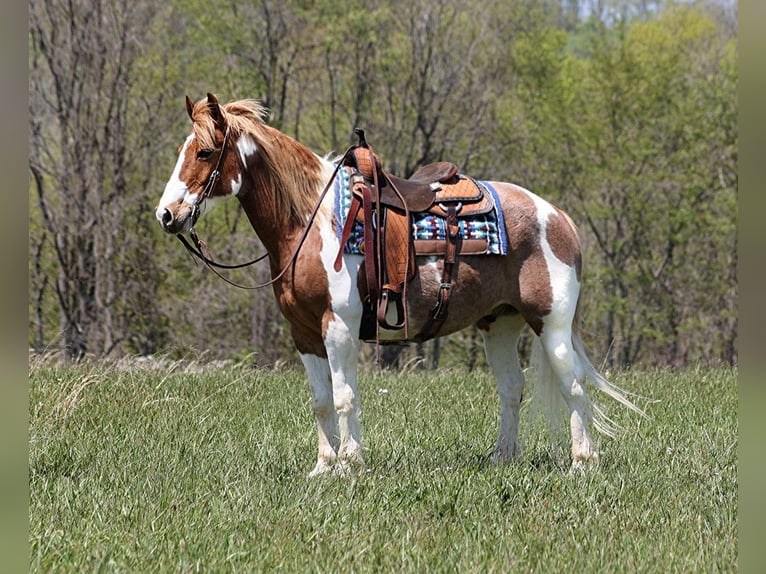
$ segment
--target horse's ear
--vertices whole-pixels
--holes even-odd
[[[212,118],[217,126],[222,128],[224,124],[224,120],[223,113],[220,107],[218,100],[214,94],[208,92],[207,97],[207,104]]]
[[[194,104],[193,102],[187,94],[186,99],[186,109],[190,119],[193,119],[193,112]]]

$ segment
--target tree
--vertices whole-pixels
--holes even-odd
[[[736,361],[736,28],[723,0],[707,0],[673,9],[670,3],[513,0],[364,3],[360,1],[174,0],[170,3],[33,0],[30,4],[30,343],[39,351],[57,340],[70,356],[194,351],[221,358],[240,357],[255,349],[259,363],[295,359],[283,320],[270,293],[237,290],[195,263],[155,224],[153,207],[175,163],[175,150],[190,128],[182,100],[212,92],[227,100],[253,96],[273,109],[269,122],[319,153],[340,152],[354,140],[353,127],[362,127],[388,170],[407,177],[422,163],[450,159],[474,177],[514,181],[565,207],[579,224],[586,249],[583,298],[585,326],[597,349],[613,365],[642,362]],[[221,261],[249,260],[263,251],[234,201],[208,215],[197,229]],[[400,359],[482,364],[476,331],[464,331],[435,344],[404,351]],[[243,285],[264,282],[269,274],[264,265],[230,275]]]
[[[96,2],[33,0],[30,4],[30,162],[35,200],[33,215],[39,217],[31,228],[30,242],[36,303],[33,310],[36,327],[35,346],[40,347],[46,338],[43,332],[46,321],[43,302],[53,289],[59,312],[60,349],[68,356],[78,358],[90,353],[102,356],[132,342],[145,349],[163,344],[156,320],[145,320],[156,310],[151,288],[158,271],[145,255],[147,232],[146,206],[141,200],[150,179],[156,150],[165,142],[152,131],[163,126],[156,116],[146,114],[156,109],[160,95],[154,99],[143,96],[134,84],[135,67],[156,12],[155,3],[139,1]],[[146,331],[135,329],[137,322],[145,325]]]
[[[531,41],[538,50],[521,50],[520,76],[524,78],[523,88],[518,92],[525,109],[518,114],[533,120],[539,133],[529,140],[532,152],[551,168],[542,179],[543,194],[557,196],[583,225],[589,249],[586,260],[587,317],[603,317],[603,322],[589,324],[589,331],[602,333],[600,346],[611,364],[631,364],[647,358],[680,365],[699,355],[713,361],[728,356],[719,339],[715,351],[699,333],[735,313],[736,127],[736,103],[731,46],[718,26],[698,9],[680,8],[666,11],[650,22],[596,27],[585,59],[565,55],[562,45]]]

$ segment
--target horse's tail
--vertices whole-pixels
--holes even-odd
[[[566,406],[561,392],[560,383],[555,375],[547,355],[544,351],[539,337],[533,337],[530,365],[530,375],[534,382],[534,397],[545,416],[552,441],[558,442],[555,438],[560,427],[562,411],[566,412]],[[582,339],[580,324],[580,305],[578,300],[572,326],[572,345],[576,355],[575,359],[577,379],[587,381],[599,391],[611,397],[624,406],[644,417],[647,415],[628,398],[629,393],[607,380],[592,363],[587,354]],[[614,437],[622,430],[605,412],[596,401],[592,400],[591,404],[593,423],[597,430],[610,437]]]

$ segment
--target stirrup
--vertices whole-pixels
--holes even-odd
[[[386,317],[388,305],[391,300],[390,295],[393,292],[389,289],[384,288],[381,292],[378,303],[377,314],[378,324],[383,328],[390,330],[400,330],[406,326],[406,317],[404,311],[403,303],[401,295],[397,293],[398,297],[391,299],[396,303],[397,323],[391,326]]]

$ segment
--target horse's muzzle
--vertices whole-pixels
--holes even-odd
[[[157,213],[157,217],[160,224],[164,231],[170,233],[174,234],[185,231],[190,218],[188,213],[178,214],[174,214],[170,209],[166,208],[162,211]]]

